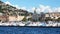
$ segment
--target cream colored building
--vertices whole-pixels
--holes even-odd
[[[52,18],[57,19],[60,17],[60,13],[58,13],[54,12],[56,13],[51,13],[45,14],[45,17],[52,17],[50,18],[54,19]]]

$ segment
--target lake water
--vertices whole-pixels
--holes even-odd
[[[60,34],[60,28],[47,28],[35,27],[0,27],[0,34]]]

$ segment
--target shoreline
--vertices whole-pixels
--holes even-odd
[[[29,26],[33,27],[37,26],[38,27],[60,27],[60,23],[56,22],[48,22],[48,24],[44,22],[13,22],[9,23],[11,22],[6,22],[4,23],[0,22],[0,26],[21,26],[26,27],[24,26],[31,27]]]
[[[1,27],[19,27],[23,28],[21,27],[33,28],[60,28],[60,26],[58,27],[54,26],[56,27],[48,26],[0,26]]]

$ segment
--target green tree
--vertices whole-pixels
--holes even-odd
[[[32,21],[32,18],[28,18],[29,21]]]
[[[1,10],[2,7],[0,5],[0,11],[2,14],[2,8]]]
[[[48,17],[44,20],[47,21],[51,21],[53,20],[49,17]]]
[[[59,21],[60,21],[60,17],[56,20]]]
[[[27,20],[26,17],[27,16],[25,16],[22,21],[26,21]]]

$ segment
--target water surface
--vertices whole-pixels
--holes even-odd
[[[0,27],[0,34],[60,34],[60,28],[46,28],[34,27]]]

